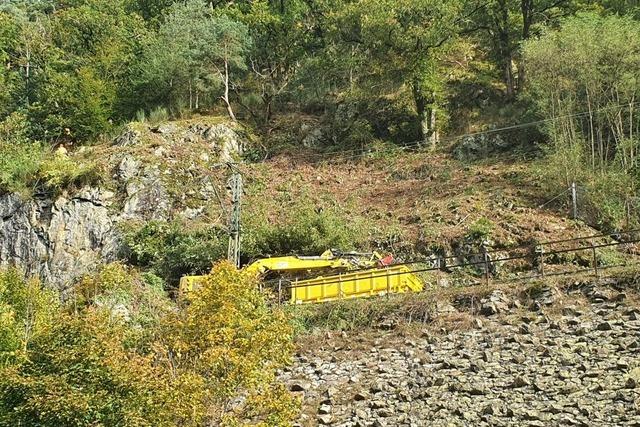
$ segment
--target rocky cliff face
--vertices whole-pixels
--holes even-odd
[[[186,123],[165,125],[153,128],[140,124],[132,125],[109,146],[97,146],[89,149],[106,176],[103,184],[65,191],[61,194],[36,196],[26,199],[16,194],[0,194],[0,266],[16,265],[28,274],[38,275],[46,282],[61,289],[77,277],[90,271],[101,263],[115,260],[121,252],[121,224],[126,221],[168,220],[178,217],[193,219],[201,215],[213,200],[219,185],[212,175],[211,166],[216,163],[229,161],[241,154],[244,142],[237,129],[227,124]]]

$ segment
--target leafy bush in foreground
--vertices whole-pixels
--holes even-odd
[[[278,309],[269,308],[253,274],[237,270],[229,262],[222,262],[215,266],[200,288],[189,295],[189,304],[173,316],[168,317],[164,331],[161,335],[159,359],[165,370],[173,372],[175,383],[178,389],[192,393],[189,399],[190,407],[180,408],[182,412],[176,412],[180,425],[256,425],[273,426],[290,425],[296,413],[296,406],[287,390],[276,380],[275,371],[288,362],[292,349],[292,329],[285,314]],[[184,396],[174,395],[177,400]]]
[[[148,298],[160,298],[146,308],[162,307],[162,299],[135,272],[117,264],[104,267],[96,276],[84,278],[75,291],[77,297],[66,307],[59,304],[51,292],[43,290],[37,281],[25,281],[16,271],[0,272],[0,425],[59,426],[159,426],[246,425],[277,426],[290,424],[295,415],[296,406],[287,390],[276,380],[275,371],[287,362],[292,350],[291,326],[283,312],[271,310],[258,290],[255,277],[238,271],[227,262],[216,266],[200,289],[191,294],[189,304],[170,310],[157,309],[158,320],[151,322],[132,322],[136,312],[145,313],[137,305],[149,304]],[[122,315],[120,305],[128,305],[131,318]],[[147,336],[144,341],[130,339],[141,331]]]

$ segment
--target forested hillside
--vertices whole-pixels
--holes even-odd
[[[0,12],[0,56],[2,169],[0,184],[6,190],[37,190],[54,180],[71,181],[90,172],[63,167],[49,160],[58,145],[74,150],[117,134],[122,125],[132,120],[157,122],[168,119],[221,114],[242,122],[258,136],[247,159],[259,159],[279,152],[373,150],[381,144],[447,146],[464,134],[489,131],[489,149],[542,149],[548,156],[551,192],[578,180],[601,211],[589,220],[610,228],[618,227],[624,211],[634,200],[637,141],[638,39],[637,7],[628,2],[512,1],[261,1],[242,2],[99,0],[54,2],[44,1],[5,1]],[[517,132],[490,132],[515,125]]]
[[[188,304],[178,298],[177,283],[183,275],[209,273],[212,264],[226,258],[231,206],[226,182],[232,172],[243,176],[240,258],[243,264],[268,255],[318,255],[328,248],[393,253],[400,262],[473,261],[481,250],[508,257],[524,247],[536,258],[539,242],[600,234],[598,253],[549,255],[550,268],[631,266],[638,248],[605,246],[640,224],[640,8],[635,1],[593,0],[0,0],[0,426],[291,425],[297,417],[297,402],[276,376],[290,362],[295,334],[305,334],[324,318],[367,325],[387,312],[374,304],[302,311],[273,306],[273,295],[261,292],[256,278],[224,262],[218,263]],[[453,287],[444,299],[474,310],[475,293]],[[435,321],[421,303],[441,298],[430,294],[397,304],[423,313],[424,321]],[[471,267],[435,283],[483,278],[483,272]],[[520,274],[526,269],[520,264],[492,269],[492,280]],[[538,305],[539,286],[535,285],[513,298]],[[624,312],[633,326],[635,312]],[[594,318],[605,318],[599,307]]]

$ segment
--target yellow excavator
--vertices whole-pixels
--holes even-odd
[[[312,303],[395,293],[403,293],[408,291],[419,292],[423,289],[423,282],[404,265],[394,265],[392,256],[384,257],[376,252],[369,254],[328,250],[319,256],[291,256],[267,258],[256,261],[245,267],[246,271],[253,272],[263,278],[273,278],[280,275],[280,289],[290,290],[290,302],[294,304]],[[184,276],[180,282],[180,292],[183,296],[199,284],[203,276]]]

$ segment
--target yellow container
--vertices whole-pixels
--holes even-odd
[[[295,304],[313,303],[378,295],[384,295],[390,293],[419,292],[423,290],[423,285],[420,279],[411,272],[406,266],[401,265],[384,268],[367,270],[294,282],[291,289],[291,302]]]

